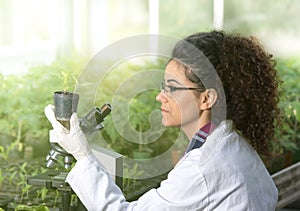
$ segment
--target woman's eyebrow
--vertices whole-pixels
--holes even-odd
[[[178,83],[176,84],[180,85],[182,84],[177,81],[178,80],[172,79],[168,79],[167,81],[168,83],[173,82]]]

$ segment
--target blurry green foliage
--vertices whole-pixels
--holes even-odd
[[[11,144],[16,140],[23,145],[23,149],[28,145],[33,145],[38,143],[42,143],[44,148],[48,146],[48,132],[51,126],[45,117],[43,110],[47,104],[53,104],[53,92],[59,90],[63,89],[59,75],[64,71],[76,78],[79,76],[86,63],[86,59],[80,58],[58,61],[49,65],[39,66],[31,68],[27,74],[21,75],[0,75],[1,92],[0,97],[2,104],[0,108],[0,128],[1,134],[13,137]],[[95,97],[94,105],[100,105],[106,102],[116,102],[118,103],[112,112],[118,113],[128,110],[126,114],[128,119],[117,123],[122,125],[130,124],[130,128],[138,133],[144,133],[152,129],[151,123],[150,119],[151,115],[160,118],[159,108],[161,104],[155,100],[155,96],[158,94],[160,81],[163,79],[163,73],[165,61],[147,62],[129,62],[123,64],[106,74]],[[299,148],[300,132],[300,103],[299,99],[300,85],[296,79],[300,77],[300,65],[297,58],[285,59],[278,58],[277,67],[280,77],[284,81],[280,93],[280,104],[284,117],[284,124],[282,129],[276,131],[276,137],[277,141],[273,143],[273,152],[280,153],[290,150],[296,150]],[[165,128],[156,141],[149,143],[145,142],[142,137],[139,141],[133,142],[122,135],[129,131],[121,131],[116,128],[116,121],[110,114],[104,121],[105,128],[100,132],[105,140],[105,147],[110,148],[126,156],[131,156],[134,149],[141,149],[141,147],[150,149],[155,155],[159,155],[169,149],[174,143],[178,137],[179,130],[176,128]],[[141,80],[137,75],[141,72],[146,70],[158,70],[159,74],[152,78],[151,77]],[[76,80],[70,79],[68,85],[70,91],[75,90]],[[138,94],[129,99],[123,94],[133,92],[137,89]],[[143,86],[147,87],[147,83],[153,88],[143,90]],[[121,83],[125,83],[125,89]]]
[[[100,106],[102,102],[108,101],[113,103],[113,109],[112,114],[105,119],[105,127],[101,132],[106,142],[106,147],[110,148],[126,156],[131,157],[134,150],[140,150],[152,152],[153,156],[159,155],[169,149],[177,138],[179,130],[175,128],[162,128],[160,112],[160,103],[156,101],[155,97],[159,92],[160,83],[163,79],[164,68],[167,60],[164,59],[152,60],[143,59],[139,60],[128,61],[120,64],[107,73],[100,86],[96,98],[96,104]],[[128,138],[127,133],[136,134],[133,139]],[[111,117],[115,114],[115,118]]]
[[[16,144],[13,140],[17,140],[22,146],[20,151],[24,151],[25,147],[38,145],[38,152],[40,156],[45,156],[48,151],[48,133],[51,128],[51,126],[44,114],[44,107],[49,104],[53,104],[53,92],[69,87],[69,91],[76,90],[76,80],[71,78],[78,78],[86,64],[86,58],[73,58],[57,61],[49,65],[45,65],[33,67],[25,75],[0,75],[2,90],[0,97],[2,104],[0,108],[0,130],[2,134],[13,138],[8,144]],[[149,116],[153,110],[159,111],[160,104],[154,99],[159,90],[159,85],[163,75],[164,62],[159,61],[157,62],[143,62],[135,63],[129,62],[120,66],[107,75],[98,90],[98,96],[95,96],[95,105],[99,106],[106,102],[112,102],[113,98],[118,99],[119,107],[129,107],[128,119],[120,124],[131,124],[133,130],[140,132],[144,132],[149,130]],[[134,143],[130,140],[127,140],[116,128],[110,114],[104,121],[105,128],[101,132],[106,142],[105,146],[125,155],[131,157],[132,149],[139,149],[140,143]],[[138,87],[135,83],[130,81],[138,72],[152,69],[159,70],[161,73],[156,81],[147,80],[139,82],[145,84],[147,81],[155,85],[151,90],[146,90],[130,99],[115,93],[123,81],[130,80],[129,85],[126,85],[126,91],[130,92]],[[172,137],[176,138],[177,129],[166,129],[158,141],[149,144],[145,144],[145,148],[152,148],[151,150],[158,154],[168,149],[172,142]],[[7,157],[5,149],[3,146],[3,154]],[[163,141],[167,138],[171,140],[170,142]],[[118,113],[118,108],[112,111]],[[80,102],[84,107],[85,102]],[[68,81],[64,76],[68,75]],[[134,79],[137,83],[140,79]],[[95,90],[91,90],[95,94]]]
[[[276,131],[276,143],[273,144],[273,151],[277,153],[282,153],[285,151],[294,151],[299,150],[300,144],[300,99],[299,95],[300,91],[300,85],[298,80],[300,77],[300,65],[299,58],[295,58],[283,59],[277,58],[277,67],[279,75],[283,83],[282,83],[280,91],[280,102],[279,104],[282,112],[283,118],[283,123],[282,128]]]
[[[2,144],[12,144],[12,141],[17,141],[19,145],[19,151],[22,151],[28,145],[32,145],[34,141],[35,144],[44,147],[48,145],[48,133],[50,124],[47,121],[44,114],[44,107],[49,104],[53,104],[53,92],[63,89],[60,75],[62,71],[74,74],[78,74],[82,67],[83,61],[79,59],[75,59],[71,61],[66,60],[53,62],[53,64],[33,67],[25,75],[0,75],[0,84],[1,88],[0,97],[0,101],[2,104],[0,108],[0,129],[1,137],[7,140],[0,140]],[[69,79],[69,88],[74,90],[75,83]],[[43,147],[37,150],[39,151],[43,151]],[[3,143],[8,141],[10,143]]]

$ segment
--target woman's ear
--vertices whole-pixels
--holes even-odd
[[[206,110],[211,109],[213,105],[214,105],[217,100],[218,96],[216,90],[214,89],[209,89],[205,90],[205,91],[201,93],[200,98],[200,109],[202,110]]]

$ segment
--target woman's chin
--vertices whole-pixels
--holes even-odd
[[[180,127],[180,125],[174,124],[174,123],[162,120],[162,125],[166,127]]]
[[[167,127],[171,126],[169,122],[164,120],[163,118],[162,120],[162,125],[166,127]]]

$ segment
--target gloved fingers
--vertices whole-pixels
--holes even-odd
[[[54,126],[56,123],[55,124],[56,120],[54,110],[54,106],[50,104],[46,106],[44,110],[44,112],[46,116],[50,123]]]
[[[52,143],[58,143],[59,137],[54,129],[53,129],[49,131],[49,142]]]
[[[61,132],[67,133],[70,131],[67,129],[57,121],[55,115],[54,110],[54,106],[50,104],[45,107],[44,112],[47,118],[52,125],[53,129]]]
[[[70,126],[71,130],[73,130],[77,132],[77,131],[81,130],[79,121],[77,113],[73,113],[71,116],[70,121]]]

